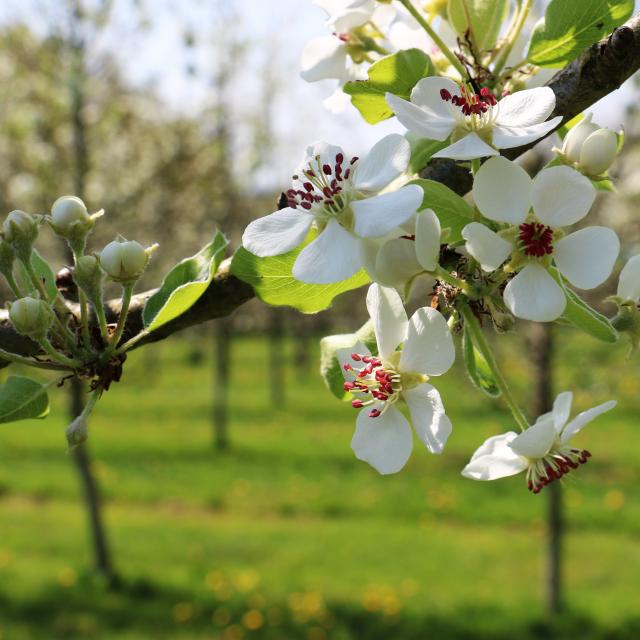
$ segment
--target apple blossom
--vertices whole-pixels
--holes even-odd
[[[499,233],[477,221],[465,226],[462,232],[467,250],[480,264],[484,271],[496,271],[511,255],[511,261],[506,269],[519,272],[504,289],[504,300],[511,312],[520,318],[542,322],[556,320],[567,306],[564,290],[547,271],[552,262],[573,286],[589,290],[602,284],[611,273],[620,248],[619,239],[613,230],[599,226],[586,227],[565,236],[560,227],[572,225],[586,216],[595,198],[595,189],[589,180],[570,167],[557,166],[544,169],[532,180],[520,166],[502,157],[488,159],[476,175],[472,191],[476,206],[485,217],[495,222],[506,223]]]
[[[584,426],[600,415],[616,406],[616,401],[610,401],[580,413],[569,422],[572,400],[572,392],[562,392],[555,398],[552,411],[539,417],[534,424],[520,434],[511,431],[504,434],[488,438],[473,455],[469,463],[462,471],[463,476],[476,480],[494,480],[526,471],[527,487],[534,493],[539,493],[545,486],[585,463],[591,456],[589,451],[571,446],[570,441]]]
[[[640,299],[640,255],[635,255],[629,259],[623,268],[620,273],[617,291],[617,295],[621,300],[630,301],[637,304]]]
[[[488,89],[484,88],[477,94],[465,85],[459,85],[448,78],[438,77],[427,77],[419,81],[412,91],[410,102],[390,93],[386,93],[386,100],[400,122],[409,130],[425,138],[443,141],[451,136],[451,145],[437,152],[434,156],[464,160],[500,155],[498,150],[518,147],[539,139],[554,129],[561,122],[561,116],[545,121],[555,108],[555,95],[550,87],[541,87],[520,91],[504,97],[498,101]]]
[[[242,242],[247,250],[260,257],[280,255],[294,249],[304,242],[312,226],[319,232],[318,237],[302,250],[294,263],[292,273],[295,278],[306,283],[323,284],[337,282],[351,277],[362,267],[366,259],[367,240],[384,237],[413,216],[422,202],[423,192],[418,185],[406,185],[397,190],[380,194],[379,192],[407,169],[410,155],[409,143],[400,134],[391,134],[375,144],[366,158],[348,157],[340,147],[319,142],[309,147],[302,165],[293,177],[292,187],[286,192],[289,206],[252,222],[244,231]]]
[[[451,432],[452,428],[437,390],[427,382],[430,376],[438,376],[449,370],[455,360],[455,350],[446,320],[437,310],[427,307],[419,309],[408,319],[400,297],[395,290],[372,284],[367,295],[367,307],[373,323],[379,355],[374,357],[360,341],[349,349],[339,349],[336,355],[343,368],[346,381],[343,387],[355,396],[351,406],[362,409],[357,416],[356,429],[351,445],[356,457],[367,462],[382,474],[394,473],[402,469],[409,457],[413,446],[412,432],[408,421],[397,407],[398,402],[403,401],[407,404],[415,432],[431,453],[441,453]],[[396,350],[400,344],[403,350]]]

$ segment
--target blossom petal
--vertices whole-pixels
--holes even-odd
[[[415,234],[415,253],[418,261],[422,268],[428,271],[434,271],[438,265],[440,252],[441,224],[438,218],[432,209],[427,209],[418,213],[416,217]]]
[[[535,213],[539,221],[554,228],[571,225],[583,218],[589,211],[596,195],[596,190],[591,181],[570,167],[566,166],[554,166],[541,171],[533,181],[532,196],[532,202]]]
[[[572,404],[573,396],[572,392],[563,392],[558,394],[554,401],[552,413],[553,416],[556,433],[560,433],[567,422],[569,418]]]
[[[304,241],[314,220],[312,215],[297,209],[286,208],[250,222],[244,231],[242,238],[242,245],[250,252],[259,257],[266,257],[284,254],[298,246]]]
[[[405,465],[411,453],[413,445],[413,438],[411,429],[407,421],[398,409],[392,406],[378,417],[374,418],[369,417],[369,409],[364,409],[359,412],[356,423],[356,430],[351,442],[351,447],[357,458],[366,462],[376,469],[380,474],[391,474],[400,471]]]
[[[576,434],[587,424],[600,415],[614,408],[618,402],[615,401],[609,401],[607,402],[587,410],[580,413],[571,421],[570,421],[562,432],[560,440],[563,444]]]
[[[392,239],[383,244],[377,255],[375,270],[377,282],[385,286],[402,289],[407,282],[423,270],[416,256],[416,243],[410,239],[402,237]]]
[[[513,250],[513,245],[495,232],[479,222],[471,222],[462,229],[461,235],[466,241],[465,247],[469,254],[479,262],[483,270],[490,272],[496,270],[510,255]]]
[[[423,199],[423,190],[417,185],[407,185],[395,191],[352,202],[351,206],[354,213],[354,234],[366,238],[383,236],[396,227],[402,224],[412,216],[421,204]]]
[[[399,122],[409,130],[423,137],[434,140],[442,141],[447,139],[451,134],[455,125],[455,121],[452,114],[449,119],[443,119],[439,115],[428,112],[416,105],[408,101],[398,97],[388,92],[385,97],[387,103],[396,116]]]
[[[511,441],[508,446],[517,454],[528,458],[542,458],[551,448],[556,437],[556,431],[553,416],[549,416],[544,419],[539,420]]]
[[[500,155],[498,151],[483,141],[477,134],[472,132],[453,144],[435,153],[432,157],[437,158],[449,158],[457,160],[470,160],[490,156],[495,156]]]
[[[473,197],[476,205],[482,214],[488,219],[518,225],[524,222],[531,206],[532,180],[523,168],[515,163],[503,157],[495,157],[486,161],[476,174],[472,190]]]
[[[320,156],[320,164],[325,164],[334,165],[336,161],[336,157],[340,154],[345,155],[344,150],[339,146],[328,143],[324,141],[318,141],[307,147],[305,154],[305,158],[297,173],[301,173],[307,168],[310,162],[315,168],[316,164],[316,157]]]
[[[620,250],[620,242],[615,232],[607,227],[598,227],[594,226],[578,230],[559,240],[555,245],[553,254],[555,263],[563,275],[575,286],[582,289],[590,289],[598,286],[604,282],[610,275]]]
[[[636,302],[640,299],[640,255],[636,255],[629,259],[621,271],[619,278],[619,282],[617,290],[617,295],[624,299]]]
[[[430,384],[425,383],[403,392],[403,397],[409,408],[413,427],[417,435],[431,453],[436,454],[441,454],[452,431],[452,425],[446,414],[439,392]]]
[[[514,431],[488,438],[476,451],[467,465],[462,472],[463,476],[471,479],[483,481],[493,480],[514,475],[521,472],[527,468],[528,464],[526,460],[514,452],[508,445],[517,435]]]
[[[415,372],[435,376],[443,374],[450,369],[455,359],[455,349],[452,337],[447,322],[442,314],[436,310],[429,307],[424,307],[417,310],[410,318],[407,335],[400,361],[399,368],[402,372]]]
[[[350,278],[361,268],[358,245],[359,241],[335,220],[330,220],[326,227],[315,240],[305,247],[298,256],[293,266],[292,273],[293,277],[302,282],[313,284],[326,284],[338,282]]]
[[[407,169],[411,154],[410,145],[407,139],[399,134],[390,134],[375,144],[365,158],[359,161],[356,166],[355,185],[358,190],[365,191],[378,191],[385,187],[399,175]]]
[[[326,79],[346,79],[347,73],[347,46],[341,40],[334,36],[326,36],[311,39],[302,50],[300,76],[307,82],[314,82]]]
[[[380,286],[374,283],[369,288],[366,299],[367,309],[372,320],[380,357],[387,360],[396,350],[399,344],[405,340],[407,334],[408,320],[402,301],[399,295],[394,289]]]
[[[351,371],[344,368],[344,364],[353,365],[353,361],[351,355],[355,353],[360,355],[371,356],[369,349],[361,341],[357,340],[352,346],[338,349],[335,352],[336,358],[340,364],[341,370],[346,381],[350,381],[356,378],[355,374]]]
[[[566,299],[564,291],[542,266],[531,262],[508,283],[503,294],[506,305],[513,314],[520,318],[540,322],[549,322],[555,320],[563,313],[566,306]]]
[[[557,127],[563,118],[559,116],[548,121],[535,125],[527,127],[511,127],[495,125],[492,131],[492,142],[495,147],[502,149],[506,149],[519,147],[535,141],[541,138]]]
[[[527,127],[544,122],[553,111],[556,104],[555,94],[550,87],[537,87],[532,89],[518,91],[503,98],[498,102],[496,118],[497,124],[509,127]]]
[[[446,91],[452,96],[460,96],[460,87],[454,82],[447,78],[439,76],[430,76],[420,80],[415,86],[411,93],[411,102],[429,113],[429,114],[439,118],[444,121],[455,121],[452,105],[441,97],[441,91]]]

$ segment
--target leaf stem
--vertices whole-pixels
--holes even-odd
[[[507,61],[509,55],[522,30],[531,9],[534,0],[525,0],[525,1],[518,14],[513,31],[508,36],[508,40],[504,48],[497,58],[493,71],[494,76],[499,77],[499,76]],[[522,63],[517,64],[512,68],[518,68]]]
[[[10,362],[37,368],[53,370],[68,370],[72,367],[59,363],[49,362],[43,362],[27,357],[16,354],[0,349],[0,359]]]
[[[121,345],[115,352],[116,355],[119,355],[129,350],[142,339],[149,335],[151,333],[147,330],[143,330]]]
[[[54,360],[74,370],[82,366],[80,361],[72,359],[57,351],[46,337],[42,337],[39,342],[47,354]]]
[[[529,426],[527,419],[514,398],[503,375],[498,366],[493,352],[487,341],[485,336],[475,315],[468,305],[464,305],[461,310],[461,314],[464,319],[465,325],[469,331],[476,346],[481,352],[492,372],[495,378],[498,387],[516,422],[521,430],[525,431]]]
[[[453,66],[460,74],[463,80],[468,76],[467,71],[455,54],[449,48],[414,6],[411,0],[398,0],[403,5],[426,32]]]
[[[110,350],[115,351],[124,331],[127,316],[132,296],[134,285],[134,283],[126,283],[122,285],[123,291],[122,302],[117,325],[113,336],[111,339],[111,345]]]

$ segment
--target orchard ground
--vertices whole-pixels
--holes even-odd
[[[122,586],[109,592],[89,571],[91,555],[78,481],[65,447],[65,393],[54,393],[50,418],[2,426],[0,433],[0,640],[83,638],[360,639],[640,638],[637,586],[640,575],[640,464],[638,360],[624,361],[626,345],[611,347],[559,328],[556,390],[580,389],[574,401],[578,411],[614,397],[620,406],[588,427],[578,438],[594,457],[564,482],[569,527],[566,554],[567,614],[552,622],[544,617],[545,494],[529,495],[522,476],[493,483],[479,483],[461,478],[460,470],[485,437],[513,428],[509,415],[471,386],[460,366],[436,382],[455,427],[443,457],[432,456],[417,443],[408,467],[396,476],[382,477],[354,458],[349,447],[356,411],[331,397],[317,373],[317,356],[306,372],[287,364],[284,407],[270,405],[266,339],[242,337],[234,341],[230,413],[231,448],[222,454],[212,448],[211,395],[215,388],[209,338],[173,339],[130,355],[123,382],[105,395],[92,419],[90,445],[96,473],[106,497],[106,522]],[[522,400],[533,395],[526,345],[500,340],[502,361]]]

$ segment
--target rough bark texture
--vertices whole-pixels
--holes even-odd
[[[640,68],[640,13],[613,31],[611,35],[590,47],[568,66],[557,73],[548,84],[556,93],[556,109],[552,115],[562,115],[565,122],[621,86],[623,82]],[[230,275],[228,260],[198,303],[184,315],[155,332],[139,344],[161,340],[178,331],[203,322],[228,315],[254,296],[253,288]],[[438,159],[432,161],[422,173],[422,177],[442,182],[462,196],[471,189],[471,177],[468,170],[449,160]],[[16,334],[8,321],[6,311],[0,314],[0,348],[23,355],[33,355],[37,347],[29,340]],[[134,296],[128,318],[125,337],[131,337],[142,328],[142,310],[146,301],[155,291],[151,290]],[[112,319],[117,316],[119,301],[109,301],[108,309]],[[529,148],[523,147],[512,151],[508,157],[517,157]]]

